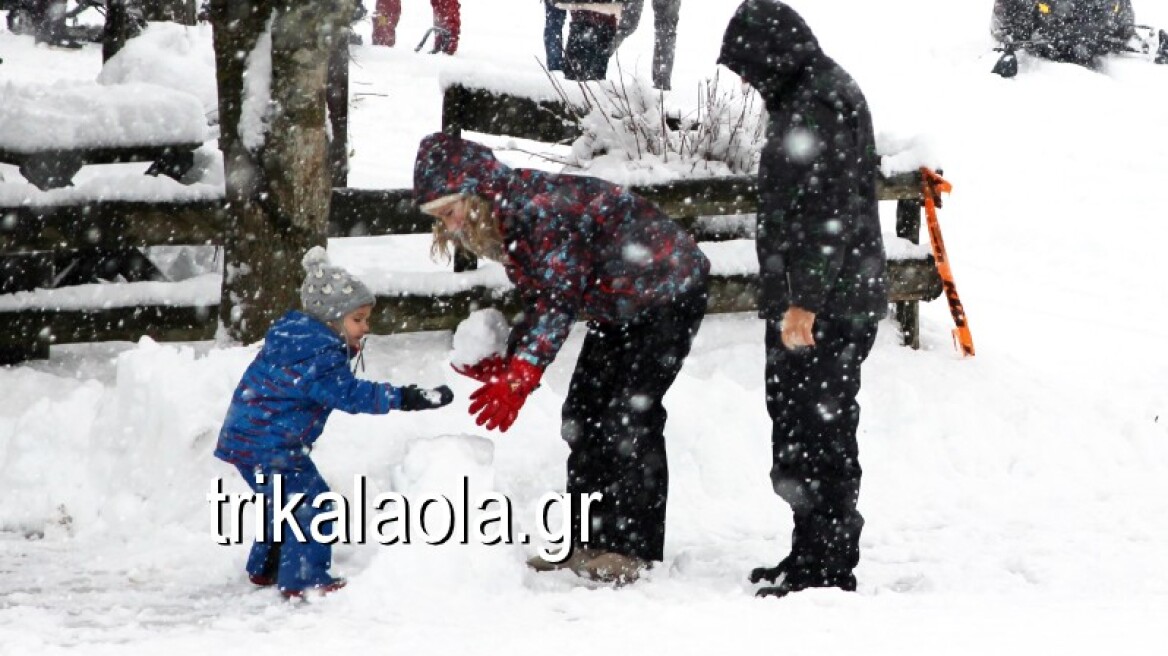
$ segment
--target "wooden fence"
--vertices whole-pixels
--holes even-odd
[[[182,202],[92,201],[69,205],[0,207],[0,260],[37,262],[37,256],[63,250],[89,247],[118,248],[169,245],[219,244],[227,219],[221,200]],[[135,339],[144,334],[161,341],[212,339],[217,329],[218,308],[159,304],[146,306],[80,309],[34,308],[0,312],[0,363],[48,355],[49,344]],[[691,179],[631,188],[657,204],[702,242],[748,237],[738,221],[708,221],[703,218],[752,214],[756,211],[758,193],[754,177]],[[550,104],[453,87],[447,90],[443,116],[445,129],[486,131],[517,136],[562,138],[571,133]],[[374,333],[452,329],[474,308],[493,306],[510,312],[519,310],[516,295],[510,290],[480,287],[444,296],[402,295],[380,296],[372,321]],[[333,190],[329,228],[331,237],[415,234],[430,232],[432,221],[416,209],[411,190],[370,190],[339,188]],[[939,297],[942,285],[931,257],[889,260],[890,300],[895,303],[906,346],[919,346],[918,302]],[[920,235],[921,185],[916,172],[878,180],[879,199],[897,202],[897,234],[917,243]],[[757,276],[732,275],[712,277],[709,312],[736,312],[756,310]],[[533,127],[548,133],[532,134]]]

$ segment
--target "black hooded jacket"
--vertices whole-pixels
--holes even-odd
[[[756,89],[764,99],[769,115],[768,137],[760,162],[757,248],[761,280],[760,316],[779,319],[791,304],[829,318],[878,321],[887,312],[886,273],[876,191],[878,161],[870,113],[864,95],[849,74],[822,52],[812,31],[794,10],[775,0],[747,0],[740,5],[726,29],[718,62],[728,67]]]

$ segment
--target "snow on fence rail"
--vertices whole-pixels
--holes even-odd
[[[194,196],[166,202],[70,199],[38,204],[10,203],[0,196],[0,258],[95,246],[113,248],[220,243],[227,219],[221,199]],[[47,356],[49,343],[132,340],[146,334],[159,341],[212,339],[218,325],[217,295],[204,293],[191,302],[191,294],[161,294],[160,299],[122,307],[52,303],[0,303],[0,362]],[[708,252],[729,253],[732,264],[714,255],[709,312],[751,311],[757,306],[757,262],[748,267],[749,242],[727,242],[752,237],[758,190],[754,176],[674,180],[657,184],[631,186],[692,232]],[[504,279],[487,271],[448,273],[452,284],[374,290],[379,300],[372,327],[378,333],[451,329],[474,308],[493,305],[507,312],[520,310],[516,296]],[[921,195],[919,174],[912,172],[878,177],[878,198],[897,201],[897,240],[888,242],[890,293],[907,346],[919,347],[918,302],[939,297],[942,285],[931,257],[919,246]],[[540,128],[570,134],[571,123],[563,119],[551,100],[529,98],[453,85],[446,86],[443,109],[444,128],[550,141],[549,133],[535,134]],[[420,234],[430,232],[432,221],[417,210],[410,190],[370,190],[339,188],[333,190],[329,227],[330,237]]]
[[[69,186],[74,176],[83,165],[143,161],[154,162],[152,173],[163,173],[178,180],[193,166],[195,151],[207,140],[209,133],[202,106],[198,99],[185,92],[153,84],[131,83],[112,85],[77,82],[60,82],[53,85],[20,85],[5,83],[0,90],[0,162],[18,165],[24,178],[42,190]]]
[[[113,247],[167,245],[218,244],[227,218],[219,200],[194,200],[183,202],[92,201],[79,204],[0,207],[0,254],[24,254],[97,245]],[[217,326],[217,303],[190,304],[189,297],[125,307],[19,307],[0,310],[0,359],[4,349],[46,357],[49,341],[63,343],[136,339],[145,334],[160,341],[212,339]],[[633,189],[655,202],[705,242],[747,238],[753,221],[707,220],[711,216],[751,215],[757,206],[754,181],[744,178],[677,181]],[[489,305],[516,312],[519,304],[511,290],[491,277],[471,272],[448,275],[473,278],[471,287],[445,294],[379,293],[374,331],[384,333],[452,328],[472,310]],[[432,221],[415,208],[411,190],[334,189],[329,234],[334,237],[418,234],[430,232]],[[922,259],[912,248],[900,247],[911,259],[890,258],[891,299],[905,304],[937,297],[941,285],[929,257]],[[756,278],[753,272],[732,272],[715,276],[710,303],[710,312],[748,311],[755,308]],[[880,181],[881,198],[903,198],[916,183],[915,173]],[[919,191],[916,200],[909,199],[900,211],[910,223],[915,212],[919,226]]]

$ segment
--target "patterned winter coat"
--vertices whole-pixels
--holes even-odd
[[[710,264],[690,235],[650,202],[618,186],[598,179],[510,168],[498,161],[484,145],[435,133],[421,141],[414,173],[415,200],[420,204],[454,193],[477,195],[491,201],[509,258],[504,264],[509,278],[517,287],[525,306],[525,320],[512,331],[513,354],[543,368],[555,358],[577,317],[605,323],[625,323],[636,319],[649,309],[668,304],[676,297],[704,284]]]
[[[329,415],[335,408],[349,413],[384,414],[401,407],[401,390],[391,385],[357,379],[349,369],[347,348],[342,338],[324,323],[300,311],[290,311],[274,323],[267,333],[262,349],[246,370],[235,392],[219,436],[215,456],[230,463],[244,465],[267,465],[277,469],[295,470],[300,468],[323,429]]]

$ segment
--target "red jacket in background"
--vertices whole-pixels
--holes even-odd
[[[460,35],[460,0],[430,0],[433,12],[435,26],[443,28],[448,32],[448,36],[440,36],[437,40],[440,51],[453,55],[457,49]],[[401,0],[377,0],[373,23],[373,44],[393,47],[396,42],[396,30],[401,14]]]

